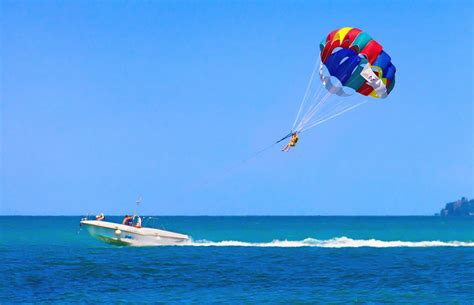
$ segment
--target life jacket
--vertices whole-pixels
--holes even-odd
[[[293,135],[290,141],[290,146],[295,146],[299,139],[297,135],[294,136]]]

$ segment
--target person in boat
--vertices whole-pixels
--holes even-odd
[[[124,225],[133,226],[133,217],[129,215],[126,215],[124,219],[123,220],[122,224]]]
[[[289,143],[284,147],[283,147],[282,151],[284,152],[288,152],[292,147],[295,147],[297,142],[298,142],[299,138],[297,133],[295,132],[293,132],[290,139]]]
[[[103,213],[99,213],[101,214],[96,215],[96,217],[95,217],[97,221],[101,221],[105,219],[105,217]]]
[[[141,228],[142,226],[142,220],[140,216],[136,216],[137,219],[135,224],[134,227],[137,228]]]

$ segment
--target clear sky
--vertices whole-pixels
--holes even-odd
[[[142,195],[141,214],[192,215],[415,215],[436,213],[445,203],[463,196],[474,197],[473,104],[473,7],[470,1],[214,1],[3,1],[1,11],[2,34],[1,151],[1,214],[48,215],[79,215],[90,213],[122,214],[133,211],[136,197]],[[286,155],[277,147],[223,176],[226,169],[286,134],[291,126],[319,50],[318,44],[330,31],[345,26],[360,27],[382,44],[397,68],[397,85],[387,100],[377,100],[302,135],[296,148]]]

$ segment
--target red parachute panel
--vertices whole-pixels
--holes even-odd
[[[360,53],[366,56],[369,63],[372,64],[376,60],[378,56],[381,52],[383,48],[381,45],[374,40],[371,40],[364,48]]]

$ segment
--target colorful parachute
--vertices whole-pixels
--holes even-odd
[[[349,87],[363,95],[379,98],[384,98],[392,91],[395,84],[395,77],[396,67],[391,63],[391,58],[383,49],[381,45],[365,32],[357,28],[346,27],[332,31],[321,43],[320,46],[321,53],[320,57],[322,63],[327,69],[331,75],[339,80],[342,86]],[[320,73],[321,78],[327,78],[322,73]],[[337,91],[340,95],[345,93],[342,91]],[[325,87],[331,89],[331,85]]]
[[[320,63],[316,65],[311,76],[307,89],[292,128],[292,132],[300,133],[325,122],[353,109],[367,102],[365,96],[376,98],[386,98],[394,88],[396,68],[392,63],[391,58],[383,49],[381,45],[365,32],[357,28],[345,27],[330,32],[320,44],[321,53],[319,57]],[[320,83],[314,81],[316,72],[319,72]]]

